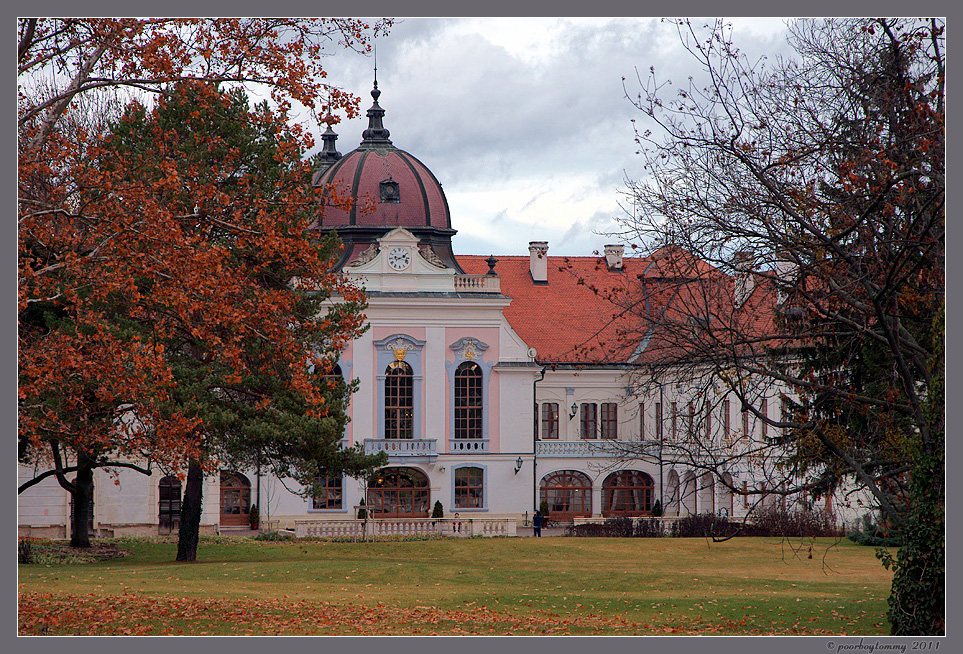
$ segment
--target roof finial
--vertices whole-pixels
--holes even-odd
[[[382,121],[385,111],[379,106],[378,102],[381,92],[378,88],[377,73],[376,46],[374,52],[375,61],[374,68],[374,83],[371,95],[374,101],[371,107],[366,114],[369,120],[368,127],[363,133],[363,137],[362,146],[369,144],[386,144],[390,146],[391,142],[388,138],[390,133],[383,125]]]

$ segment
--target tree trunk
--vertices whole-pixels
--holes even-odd
[[[178,547],[176,561],[196,561],[200,525],[203,488],[203,471],[200,462],[193,460],[189,463],[185,492],[181,507]]]
[[[71,493],[73,508],[70,545],[76,548],[90,548],[91,546],[88,524],[91,518],[90,504],[93,494],[93,460],[83,452],[78,452],[78,469]]]

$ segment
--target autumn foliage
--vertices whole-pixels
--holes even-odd
[[[312,144],[307,131],[286,119],[292,105],[356,114],[358,100],[327,84],[322,55],[330,44],[365,51],[369,36],[389,26],[344,19],[25,19],[19,21],[18,77],[19,431],[22,460],[55,466],[59,483],[72,493],[90,491],[90,469],[140,459],[177,470],[199,456],[207,415],[178,397],[174,358],[185,355],[217,371],[206,389],[219,397],[242,392],[247,406],[266,408],[272,393],[256,393],[244,379],[271,377],[303,401],[302,412],[319,419],[329,414],[328,398],[312,376],[331,367],[329,353],[338,351],[362,327],[361,293],[328,271],[337,243],[317,240],[309,230],[317,206],[302,153]],[[252,133],[261,143],[244,151],[220,127],[204,127],[228,115],[240,100],[217,85],[250,82],[269,88],[278,109],[248,112],[230,129]],[[148,124],[149,113],[186,93],[194,103],[179,125]],[[92,97],[106,101],[101,121],[87,115]],[[333,295],[343,299],[328,312],[313,311]],[[117,94],[120,88],[137,90],[137,96]],[[63,475],[74,470],[80,474],[73,482]],[[76,466],[62,459],[73,452]]]

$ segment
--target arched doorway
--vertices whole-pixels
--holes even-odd
[[[664,516],[678,516],[680,507],[679,497],[680,485],[679,474],[673,469],[668,472],[668,479],[665,500]]]
[[[160,481],[159,486],[159,530],[164,533],[169,533],[179,528],[179,523],[182,497],[181,482],[178,477],[172,475],[163,477]]]
[[[558,471],[550,474],[543,478],[540,485],[540,502],[547,502],[550,517],[553,521],[570,522],[577,516],[591,517],[592,513],[591,494],[592,488],[591,481],[583,472],[570,471]]]
[[[251,492],[251,482],[242,474],[234,472],[221,472],[220,477],[220,525],[225,526],[246,526],[250,524]]]
[[[375,474],[369,481],[367,493],[367,506],[372,518],[389,518],[398,517],[415,518],[428,517],[430,504],[430,491],[427,475],[415,468],[386,468]]]
[[[651,515],[653,500],[654,483],[651,476],[643,472],[628,470],[611,473],[604,481],[602,487],[602,514],[606,517]]]
[[[681,495],[681,508],[680,515],[693,515],[697,513],[696,490],[696,479],[694,474],[691,470],[686,472],[683,476],[680,495]]]
[[[698,503],[700,511],[704,513],[715,513],[715,507],[714,478],[711,473],[705,472],[700,478],[700,486],[699,490]]]

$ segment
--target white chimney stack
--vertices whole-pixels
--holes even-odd
[[[604,253],[609,270],[613,271],[622,270],[623,268],[624,245],[609,244],[604,246]]]
[[[535,283],[547,283],[547,263],[548,241],[532,241],[529,243],[530,261],[530,271],[532,278]]]
[[[741,307],[752,293],[755,281],[751,273],[752,265],[750,260],[751,256],[749,252],[743,251],[738,251],[734,253],[733,264],[735,270],[734,289],[734,301],[736,308]]]

